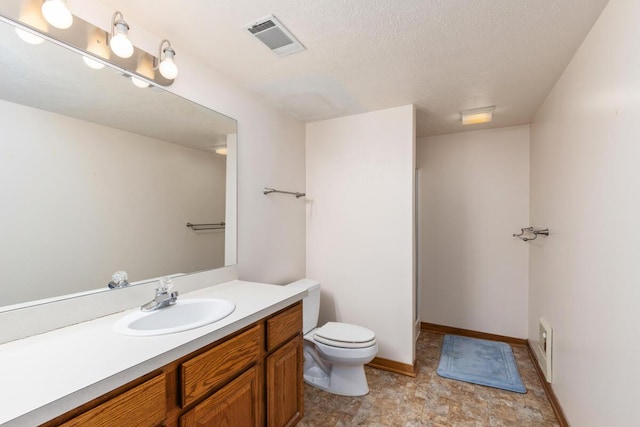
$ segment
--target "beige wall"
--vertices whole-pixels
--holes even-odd
[[[378,356],[411,365],[414,359],[412,318],[413,296],[413,224],[414,116],[413,105],[307,124],[306,134],[307,202],[307,276],[321,282],[322,290],[320,322],[335,320],[358,324],[369,328],[376,333],[379,347]]]
[[[534,223],[551,228],[551,236],[530,246],[530,339],[537,340],[537,321],[543,315],[554,329],[553,387],[573,426],[638,426],[637,403],[637,381],[640,377],[638,325],[640,321],[638,268],[640,264],[640,166],[640,48],[640,2],[633,0],[611,0],[531,124],[531,216]]]
[[[528,264],[528,245],[511,235],[529,224],[529,126],[507,128],[459,133],[417,139],[417,166],[419,170],[419,262],[421,294],[421,320],[426,322],[522,338],[527,336]]]
[[[303,199],[267,197],[261,193],[264,186],[302,191],[305,186],[305,165],[304,125],[265,103],[262,98],[245,90],[231,78],[221,74],[214,69],[190,56],[187,47],[181,47],[175,61],[180,69],[180,75],[169,90],[177,94],[236,119],[238,123],[238,269],[240,279],[282,284],[304,277],[305,271],[305,224],[304,203]],[[97,0],[68,2],[73,14],[104,28],[108,24],[113,11]],[[163,34],[151,34],[135,22],[127,20],[131,27],[130,38],[135,45],[149,52],[157,52],[158,42],[164,38],[172,39],[172,28]]]

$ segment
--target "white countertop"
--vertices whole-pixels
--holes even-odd
[[[0,426],[17,426],[36,425],[49,420],[97,397],[259,320],[303,298],[306,292],[290,287],[240,281],[236,280],[185,294],[178,298],[204,297],[229,299],[236,304],[236,309],[231,315],[217,322],[187,331],[166,335],[146,337],[135,337],[118,334],[113,329],[113,324],[129,311],[116,313],[108,316],[0,345]]]

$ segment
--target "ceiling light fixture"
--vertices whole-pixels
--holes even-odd
[[[226,156],[228,152],[226,144],[223,144],[219,145],[211,145],[209,148],[215,152],[216,154],[224,156],[225,154]]]
[[[485,107],[467,110],[460,112],[460,119],[463,125],[468,125],[486,123],[491,122],[492,118],[493,111],[495,110],[495,106],[489,106]]]
[[[128,37],[128,31],[130,28],[126,22],[121,12],[117,11],[112,15],[111,26],[111,36],[109,44],[113,52],[118,56],[122,58],[128,58],[132,56],[134,52],[134,48],[132,43]]]
[[[159,64],[157,68],[159,69],[161,75],[167,79],[172,80],[176,78],[178,74],[178,69],[174,61],[175,51],[172,47],[170,42],[166,38],[160,42],[158,57]]]
[[[60,29],[68,29],[73,23],[73,16],[65,4],[62,0],[45,0],[41,7],[42,13],[47,22],[54,27]]]

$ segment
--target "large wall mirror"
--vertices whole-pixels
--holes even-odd
[[[139,88],[123,73],[107,66],[101,69],[89,68],[78,53],[50,41],[35,45],[22,42],[10,22],[0,22],[0,237],[0,308],[70,294],[108,290],[107,285],[115,271],[126,270],[130,282],[141,282],[167,275],[181,275],[235,264],[236,255],[235,156],[237,125],[235,120],[156,87]],[[186,224],[220,224],[207,230],[195,230]],[[216,154],[223,148],[227,148],[228,155]]]

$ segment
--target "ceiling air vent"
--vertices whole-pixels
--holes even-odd
[[[245,27],[251,34],[257,38],[279,56],[286,56],[306,49],[286,28],[275,16],[271,15]]]

